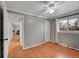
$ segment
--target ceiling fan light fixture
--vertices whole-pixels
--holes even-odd
[[[49,12],[50,14],[54,12],[54,10],[50,9]]]

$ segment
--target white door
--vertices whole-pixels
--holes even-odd
[[[10,36],[10,27],[11,25],[9,21],[6,8],[5,3],[1,1],[0,3],[3,9],[3,25],[4,23],[3,28],[5,29],[3,29],[4,41],[4,47],[3,45],[4,51],[3,49],[4,54],[3,52],[5,58],[7,58],[8,54],[8,49]],[[7,39],[9,40],[4,40]]]

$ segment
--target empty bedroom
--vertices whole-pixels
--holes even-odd
[[[2,7],[3,11],[3,29],[4,29],[3,33],[4,37],[3,42],[4,43],[3,48],[3,54],[4,58],[79,58],[79,1],[0,1],[0,7]]]

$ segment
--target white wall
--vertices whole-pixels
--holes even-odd
[[[79,49],[79,34],[76,34],[72,33],[74,34],[70,33],[58,33],[58,37],[59,43],[65,45],[65,46],[74,48]]]
[[[33,16],[30,16],[26,15],[25,19],[27,20],[24,20],[24,48],[30,47],[38,44],[46,42],[45,41],[45,33],[46,35],[45,30],[45,23],[46,19],[45,21],[44,19]]]
[[[46,20],[45,21],[45,40],[46,42],[50,41],[50,21]]]
[[[57,42],[56,41],[56,20],[52,20],[50,23],[50,40]]]

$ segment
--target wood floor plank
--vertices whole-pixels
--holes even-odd
[[[53,42],[48,42],[44,44],[34,47],[26,49],[23,49],[20,43],[20,38],[18,34],[17,36],[15,32],[9,46],[8,55],[9,58],[66,58],[77,57],[78,59],[79,55],[79,51],[78,51],[68,48],[65,47]]]

